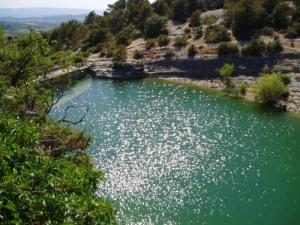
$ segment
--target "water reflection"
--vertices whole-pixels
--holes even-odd
[[[297,212],[300,206],[299,174],[300,166],[300,122],[286,115],[259,113],[254,105],[211,94],[189,87],[154,81],[117,82],[96,80],[88,80],[92,83],[86,90],[70,100],[74,104],[89,104],[91,109],[87,119],[79,128],[89,129],[94,137],[93,143],[89,149],[98,167],[106,172],[107,179],[99,188],[98,194],[115,202],[119,210],[119,218],[122,223],[129,224],[190,224],[227,225],[254,224],[259,225],[272,224],[276,225],[295,224],[300,217]],[[57,117],[62,111],[63,106],[69,104],[65,101],[52,115]],[[74,87],[82,90],[82,83]]]

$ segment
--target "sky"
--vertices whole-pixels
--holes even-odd
[[[114,3],[117,0],[0,0],[0,8],[23,8],[40,7],[61,8],[74,8],[87,9],[104,10],[106,9],[108,4]]]

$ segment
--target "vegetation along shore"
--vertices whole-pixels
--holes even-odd
[[[0,29],[0,224],[117,224],[117,210],[109,200],[101,198],[95,194],[99,184],[105,180],[105,174],[96,168],[89,155],[85,151],[89,145],[91,137],[87,133],[74,130],[72,126],[83,122],[90,108],[85,105],[81,117],[74,120],[70,114],[71,110],[79,110],[77,105],[71,105],[66,108],[62,117],[55,121],[48,116],[72,83],[72,79],[78,79],[88,74],[99,78],[114,79],[133,79],[149,77],[186,81],[221,90],[233,96],[245,97],[262,104],[278,107],[288,111],[300,113],[300,0],[157,0],[151,3],[147,0],[117,0],[101,16],[91,11],[82,22],[75,20],[68,21],[49,31],[37,32],[33,30],[26,34],[12,37],[8,36]]]

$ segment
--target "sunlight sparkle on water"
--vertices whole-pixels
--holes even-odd
[[[270,197],[274,196],[273,192],[283,188],[275,182],[265,185],[266,179],[270,179],[267,171],[269,166],[277,164],[281,159],[275,155],[283,149],[293,148],[297,143],[284,146],[278,145],[284,132],[285,138],[291,138],[294,132],[292,124],[282,122],[275,125],[272,120],[263,114],[248,112],[247,106],[224,100],[217,96],[206,94],[200,91],[183,86],[178,86],[171,84],[148,82],[126,82],[96,81],[88,80],[93,83],[90,87],[85,83],[89,90],[71,100],[75,104],[89,104],[91,109],[85,122],[80,128],[89,131],[94,138],[89,150],[98,167],[106,173],[106,181],[100,185],[98,194],[103,197],[112,201],[116,204],[120,221],[127,224],[200,224],[217,225],[234,218],[237,210],[241,210],[241,216],[248,213],[246,209],[263,204],[254,213],[263,217]],[[62,113],[63,107],[59,106],[55,113],[56,117]],[[284,154],[291,159],[291,152],[286,151]],[[288,162],[283,162],[282,166],[286,168]],[[239,225],[232,221],[231,225]],[[270,165],[267,164],[271,156]]]

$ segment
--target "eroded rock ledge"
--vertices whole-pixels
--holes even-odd
[[[129,61],[125,63],[114,63],[110,60],[106,59],[102,59],[100,60],[96,58],[90,57],[88,60],[88,62],[90,73],[93,77],[108,79],[120,79],[118,80],[135,79],[144,78],[148,75],[144,72],[144,67],[143,63],[136,61]]]

